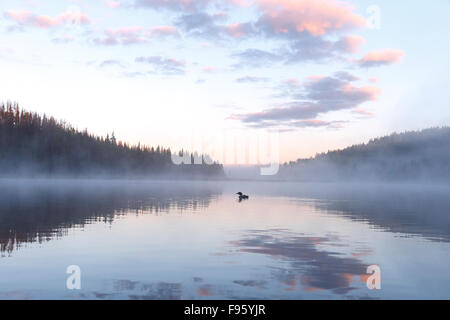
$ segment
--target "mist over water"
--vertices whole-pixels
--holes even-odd
[[[448,298],[449,277],[445,268],[450,261],[449,186],[350,184],[310,184],[290,182],[181,181],[61,180],[0,180],[0,298],[124,299],[234,299],[238,298],[287,299],[309,299]],[[382,271],[382,290],[368,290],[365,282],[367,265],[378,264]],[[82,290],[66,290],[66,267],[77,264],[82,270]],[[238,190],[248,194],[251,199],[239,202],[235,194]]]

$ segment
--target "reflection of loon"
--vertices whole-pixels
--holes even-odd
[[[243,192],[237,192],[239,193],[235,193],[239,195],[239,201],[245,200],[249,199],[249,196],[242,193]]]

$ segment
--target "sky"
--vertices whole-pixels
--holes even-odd
[[[317,153],[338,149],[392,133],[450,124],[450,62],[450,0],[414,1],[264,0],[9,0],[0,2],[0,101],[16,101],[25,109],[47,114],[98,135],[114,134],[120,140],[151,145],[163,145],[177,151],[183,148],[211,154],[214,159],[226,164],[262,163],[267,153],[281,162],[313,156]]]

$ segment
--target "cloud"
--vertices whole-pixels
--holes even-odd
[[[226,33],[230,36],[234,38],[242,38],[246,36],[254,34],[255,32],[253,24],[249,23],[235,23],[227,25],[224,28]]]
[[[281,55],[285,63],[290,63],[327,60],[339,58],[344,54],[349,54],[359,50],[359,46],[364,43],[364,39],[359,37],[342,37],[337,40],[330,40],[323,37],[317,37],[306,33],[294,40],[290,40],[289,49]]]
[[[345,36],[335,43],[335,49],[339,50],[339,51],[351,53],[356,53],[360,51],[360,47],[365,43],[365,39],[364,38],[359,36],[349,35],[350,36]]]
[[[294,131],[299,128],[327,128],[338,129],[342,128],[347,121],[328,121],[317,119],[309,119],[305,120],[292,121],[289,124],[281,126],[279,122],[275,121],[266,121],[262,123],[256,123],[248,125],[248,127],[256,129],[261,128],[265,129],[270,128],[277,128],[281,132],[290,132]]]
[[[332,59],[342,59],[345,55],[357,53],[365,42],[364,38],[348,33],[368,27],[368,23],[363,16],[355,12],[355,8],[347,2],[338,0],[255,0],[251,1],[243,0],[135,0],[134,6],[138,8],[151,8],[155,10],[167,9],[180,14],[175,21],[175,25],[191,36],[201,37],[216,41],[222,40],[227,38],[244,39],[259,37],[278,41],[284,39],[279,48],[267,53],[272,55],[272,59],[261,62],[256,62],[253,56],[247,59],[245,51],[240,55],[235,53],[234,57],[241,60],[234,66],[258,66],[278,61],[284,63],[292,63],[316,61],[326,61]],[[245,20],[227,22],[231,19],[226,12],[216,10],[249,8],[253,8],[256,18]],[[105,43],[113,43],[112,39],[105,39]]]
[[[242,114],[235,114],[229,117],[229,119],[239,120],[246,125],[252,127],[271,127],[275,126],[290,127],[312,127],[329,126],[337,123],[321,121],[316,117],[334,111],[352,109],[356,109],[363,103],[375,100],[380,93],[380,89],[374,86],[366,86],[358,87],[352,84],[357,78],[345,72],[338,72],[334,76],[326,77],[310,77],[300,86],[296,87],[292,85],[289,94],[292,101],[281,105],[258,112]]]
[[[110,29],[105,31],[106,38],[98,38],[94,39],[95,43],[103,45],[116,45],[120,44],[125,45],[143,43],[147,42],[147,37],[143,35],[144,28],[137,26],[128,27],[115,29]]]
[[[166,75],[183,75],[185,72],[186,62],[172,58],[167,58],[159,56],[151,56],[149,57],[139,57],[134,60],[138,63],[143,63],[151,65],[154,73],[158,73]]]
[[[21,27],[33,27],[37,28],[46,29],[58,27],[65,25],[74,25],[72,24],[86,25],[90,23],[89,17],[85,14],[80,12],[74,12],[68,11],[60,14],[53,18],[48,16],[34,14],[28,11],[18,11],[8,10],[3,13],[5,17],[14,21]]]
[[[175,19],[175,25],[182,29],[191,36],[204,38],[215,41],[223,39],[224,36],[232,36],[237,35],[238,32],[244,32],[237,30],[239,27],[228,26],[219,23],[226,20],[228,17],[226,13],[220,12],[212,14],[203,12],[196,12],[192,13],[184,14]]]
[[[144,72],[123,72],[121,75],[124,77],[133,78],[144,77],[148,74]]]
[[[175,11],[197,11],[208,6],[208,4],[214,2],[211,0],[136,0],[134,6],[136,7],[158,9],[165,9]]]
[[[215,24],[215,16],[207,13],[191,13],[193,14],[188,14],[180,16],[176,21],[176,24],[182,27],[186,30],[189,31],[197,29],[203,29],[207,27],[209,27]],[[218,16],[219,18],[222,16]]]
[[[329,40],[323,37],[317,37],[306,33],[296,39],[290,39],[287,48],[279,49],[274,52],[270,52],[257,49],[248,49],[231,56],[239,60],[238,67],[245,66],[258,67],[264,65],[270,65],[276,62],[280,62],[286,64],[302,62],[327,60],[339,58],[344,54],[350,54],[358,51],[360,46],[366,41],[363,38],[355,36],[347,36],[339,38],[336,40]]]
[[[296,94],[300,88],[301,83],[300,82],[297,78],[292,77],[281,81],[275,88],[277,92],[271,95],[274,98],[279,98],[284,99],[287,97],[289,98]]]
[[[149,32],[149,36],[179,36],[179,34],[177,28],[173,26],[154,26],[156,27],[152,27]]]
[[[252,62],[253,57],[246,59],[246,52],[242,52],[242,58],[237,53],[234,57],[242,60],[234,66],[258,66],[277,61],[288,63],[325,60],[339,58],[343,55],[359,52],[361,46],[365,41],[362,37],[345,33],[367,27],[367,22],[364,17],[354,12],[354,8],[346,2],[335,0],[258,0],[251,1],[239,0],[136,0],[133,6],[151,8],[156,10],[165,9],[181,14],[175,19],[175,25],[191,36],[200,37],[215,41],[231,38],[238,39],[246,39],[258,37],[275,40],[283,40],[287,42],[271,53],[273,59],[262,62]],[[222,11],[212,12],[214,10],[231,8],[237,9],[252,7],[256,14],[257,18],[245,21],[233,21],[227,23],[230,17]]]
[[[116,60],[105,60],[99,64],[99,67],[102,68],[113,66],[117,66],[123,68],[124,68],[124,66],[120,61]]]
[[[344,71],[339,71],[341,72],[336,72],[334,75],[335,78],[346,81],[351,82],[357,81],[361,79],[349,73]]]
[[[75,38],[71,36],[65,35],[66,36],[59,37],[52,39],[52,42],[56,44],[66,44],[74,41],[75,39]]]
[[[245,76],[237,79],[236,78],[236,82],[241,83],[253,83],[266,82],[270,79],[266,77],[249,76]]]
[[[206,73],[215,73],[219,71],[219,68],[212,66],[206,66],[202,68],[202,71]]]
[[[368,111],[364,109],[356,108],[358,109],[354,109],[352,112],[359,115],[363,118],[371,118],[375,117],[375,114],[372,112]]]
[[[230,37],[237,39],[246,39],[254,37],[264,37],[268,39],[287,41],[287,45],[271,53],[275,60],[287,63],[322,60],[339,57],[343,54],[349,54],[358,52],[365,39],[359,36],[342,34],[367,26],[366,21],[363,17],[353,12],[353,8],[344,2],[331,0],[255,0],[252,5],[259,16],[256,20],[227,23],[228,15],[222,12],[212,13],[200,10],[192,10],[194,1],[155,1],[145,1],[148,6],[157,7],[161,6],[168,7],[183,13],[177,19],[175,24],[190,35],[207,38],[215,41]],[[246,7],[250,4],[245,1],[228,1],[229,4],[241,7]],[[240,65],[247,64],[258,67],[261,63],[248,63],[244,54]],[[205,0],[204,3],[218,2]]]
[[[141,44],[148,43],[152,37],[175,36],[179,36],[178,30],[172,26],[156,26],[149,29],[138,26],[132,26],[130,27],[126,27],[114,29],[109,29],[105,31],[105,37],[101,38],[95,38],[94,43],[101,45],[111,46],[116,45],[122,45]]]
[[[107,0],[103,3],[107,4],[105,5],[112,9],[117,8],[121,6],[121,2],[117,1],[109,0]]]
[[[279,61],[281,58],[281,56],[275,53],[259,49],[251,48],[253,49],[247,49],[243,51],[233,54],[232,57],[237,59],[240,61],[233,67],[255,67],[268,66],[275,62]]]
[[[376,100],[376,96],[380,93],[380,89],[373,86],[369,86],[357,87],[352,85],[349,80],[344,80],[334,77],[325,77],[318,79],[311,79],[303,85],[306,93],[302,92],[297,95],[298,98],[306,99],[310,101],[313,101],[325,111],[348,109],[368,101]]]
[[[256,4],[261,9],[262,13],[256,24],[269,36],[297,37],[303,33],[308,33],[313,36],[322,36],[328,34],[347,31],[368,26],[366,20],[360,15],[353,12],[353,8],[345,2],[332,0],[256,0]]]
[[[300,128],[313,127],[315,128],[320,127],[325,127],[338,129],[343,127],[343,124],[347,123],[347,121],[328,121],[317,119],[312,119],[310,120],[301,120],[292,122],[291,125],[292,126]]]
[[[13,20],[21,24],[25,24],[31,15],[32,14],[28,11],[13,11],[9,10],[4,12],[4,16]]]
[[[363,58],[357,61],[357,64],[361,67],[366,68],[383,66],[401,62],[405,55],[404,51],[400,50],[390,49],[380,50],[371,52],[366,54]]]
[[[297,87],[299,86],[299,82],[297,78],[291,78],[287,79],[283,81],[284,83],[285,84],[290,87]]]

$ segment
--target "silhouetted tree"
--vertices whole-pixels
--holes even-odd
[[[28,112],[20,109],[17,103],[0,104],[0,175],[57,175],[61,174],[80,175],[143,175],[147,174],[151,175],[168,173],[185,175],[190,174],[211,176],[224,174],[222,165],[215,163],[211,165],[203,164],[192,166],[178,166],[172,163],[171,150],[160,146],[152,147],[138,145],[130,146],[125,142],[117,141],[114,132],[105,138],[89,134],[87,130],[79,131],[63,121],[58,121],[51,117]]]
[[[435,180],[450,181],[450,126],[440,128],[432,128],[420,131],[397,133],[387,136],[370,140],[367,144],[356,145],[340,150],[318,154],[314,157],[309,159],[299,159],[284,165],[280,171],[280,175],[289,179],[320,180],[364,180],[369,179],[392,180]]]

